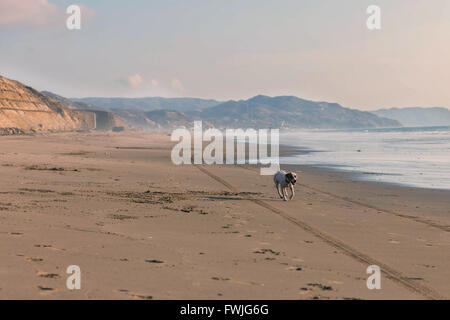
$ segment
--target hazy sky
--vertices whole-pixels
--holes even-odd
[[[348,107],[369,110],[383,107],[426,106],[450,106],[450,0],[218,0],[96,0],[75,2],[62,0],[0,0],[0,74],[18,80],[41,90],[47,90],[69,97],[98,96],[126,96],[131,97],[154,96],[177,97],[185,96],[221,99],[246,99],[257,94],[276,95],[295,95],[307,99],[336,102]],[[69,31],[66,27],[66,7],[75,3],[82,5],[82,30]],[[366,8],[372,4],[380,6],[382,11],[382,28],[378,31],[369,31],[366,26]]]

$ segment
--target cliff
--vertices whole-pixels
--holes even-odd
[[[0,76],[0,133],[7,134],[42,131],[61,131],[86,130],[95,128],[95,113],[78,110],[71,110],[60,103],[19,82]]]

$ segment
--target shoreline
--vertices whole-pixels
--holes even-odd
[[[342,196],[338,188],[331,188],[327,187],[326,178],[336,184],[336,181],[343,181],[346,187],[351,189],[345,190],[345,193],[352,193],[352,188],[356,192],[361,192],[362,189],[369,190],[376,190],[377,195],[390,194],[401,194],[407,203],[409,201],[415,202],[420,201],[421,205],[417,208],[411,208],[411,211],[418,215],[425,216],[429,214],[432,216],[448,218],[450,223],[450,189],[427,188],[385,181],[376,181],[362,178],[365,174],[357,171],[353,172],[330,167],[317,165],[287,164],[280,163],[280,166],[284,169],[300,173],[299,176],[299,182],[301,182],[303,173],[308,176],[308,181],[315,179],[316,184],[319,177],[324,190],[333,192],[338,197]],[[295,146],[283,145],[283,149],[280,144],[280,157],[293,157],[311,152],[322,152]],[[425,215],[418,209],[421,207],[431,207],[436,208]],[[374,197],[369,201],[371,205],[375,205],[379,197]],[[390,209],[396,209],[391,207]]]
[[[428,190],[444,191],[448,192],[450,197],[450,188],[415,186],[417,185],[400,182],[386,181],[377,181],[369,178],[372,176],[403,176],[400,174],[394,174],[360,171],[353,169],[340,169],[340,167],[345,167],[347,166],[340,166],[332,163],[326,164],[303,164],[281,163],[283,161],[280,159],[280,165],[284,166],[314,168],[326,170],[342,174],[342,176],[353,181],[369,182],[379,184],[384,184],[393,186],[417,189]],[[315,152],[319,153],[325,151],[311,149],[306,147],[295,146],[284,144],[280,145],[280,158],[291,158]],[[299,162],[302,159],[297,158]],[[347,167],[352,168],[353,167],[349,166]]]

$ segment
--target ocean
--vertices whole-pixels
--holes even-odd
[[[399,184],[416,187],[439,189],[450,189],[450,126],[445,127],[410,127],[386,129],[340,130],[315,130],[288,132],[280,134],[280,143],[303,148],[309,152],[299,155],[280,158],[281,163],[318,166],[357,173],[357,179],[376,181]]]

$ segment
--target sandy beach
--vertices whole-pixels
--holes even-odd
[[[444,299],[450,297],[450,191],[431,190],[352,180],[349,175],[329,170],[310,167],[288,167],[300,172],[294,201],[284,202],[277,197],[271,176],[261,176],[257,168],[245,166],[174,166],[169,158],[172,145],[168,134],[119,133],[103,132],[77,133],[73,132],[30,136],[0,136],[0,299]],[[382,270],[381,290],[369,290],[366,285],[368,265],[378,265]],[[66,267],[77,264],[81,269],[81,290],[68,290]]]

